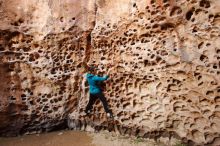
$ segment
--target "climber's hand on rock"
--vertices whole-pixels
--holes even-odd
[[[109,76],[110,74],[110,73],[113,69],[113,65],[109,63],[108,65],[107,63],[107,69],[106,67],[107,73]]]
[[[109,63],[107,64],[107,68],[109,68],[113,67],[113,65]]]

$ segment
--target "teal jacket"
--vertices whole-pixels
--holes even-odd
[[[102,92],[101,88],[98,86],[98,83],[104,81],[108,79],[108,76],[101,77],[91,74],[88,73],[86,76],[87,81],[88,81],[89,86],[89,90],[91,94],[97,94]]]

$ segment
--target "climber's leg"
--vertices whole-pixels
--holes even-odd
[[[105,111],[105,112],[110,114],[110,116],[112,116],[112,112],[109,108],[107,101],[103,93],[99,93],[95,95],[101,100],[101,101],[104,107]]]
[[[90,96],[88,104],[87,104],[85,112],[88,113],[90,113],[93,107],[93,105],[97,99],[98,97],[94,95],[96,94],[90,94]]]

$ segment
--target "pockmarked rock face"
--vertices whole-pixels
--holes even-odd
[[[95,6],[94,0],[83,1],[81,0],[56,0],[58,1],[50,0],[18,0],[17,1],[11,0],[0,0],[1,17],[0,15],[1,20],[0,29],[4,30],[8,29],[12,31],[19,31],[33,36],[34,40],[38,40],[44,37],[49,34],[56,33],[65,32],[70,30],[77,26],[81,29],[85,31],[93,28],[94,18],[94,12]]]
[[[26,0],[12,1],[1,1],[0,46],[0,72],[1,76],[0,91],[0,131],[1,135],[17,135],[21,133],[26,133],[34,131],[48,131],[61,126],[66,120],[69,114],[72,110],[77,109],[78,100],[81,90],[79,87],[81,75],[83,70],[81,66],[82,62],[87,62],[86,50],[89,46],[91,39],[90,33],[94,26],[95,16],[95,3],[91,0],[86,2],[77,0],[55,1],[51,0],[33,1]]]
[[[184,142],[193,145],[202,145],[209,144],[220,145],[220,30],[220,2],[216,0],[131,0],[108,0],[93,0],[87,1],[73,0],[55,1],[49,0],[32,1],[1,1],[0,5],[2,17],[0,41],[0,72],[1,76],[0,101],[0,130],[3,135],[8,135],[38,131],[48,131],[68,123],[69,128],[91,131],[106,129],[124,134],[160,139],[170,144],[174,138],[180,139]],[[116,117],[114,121],[109,121],[100,102],[96,103],[93,114],[85,117],[84,110],[88,100],[88,88],[83,77],[88,63],[94,63],[98,66],[100,75],[109,74],[110,78],[106,83],[105,95],[112,110]]]

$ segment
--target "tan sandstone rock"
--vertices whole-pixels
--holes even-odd
[[[70,128],[90,131],[106,129],[124,134],[140,136],[147,138],[163,139],[168,136],[170,143],[175,137],[190,145],[220,144],[220,40],[220,0],[214,0],[116,0],[91,0],[87,1],[79,0],[42,0],[38,1],[32,0],[9,1],[0,1],[1,12],[0,34],[0,73],[1,77],[0,100],[0,131],[6,135],[23,133],[35,131],[47,131],[58,128],[67,122]],[[109,74],[111,79],[106,82],[106,89],[105,94],[116,118],[114,121],[109,121],[100,102],[97,103],[91,116],[85,116],[84,109],[88,101],[88,87],[83,76],[86,71],[86,63],[94,63],[98,65],[100,75]],[[111,68],[107,68],[107,64],[112,64]]]

